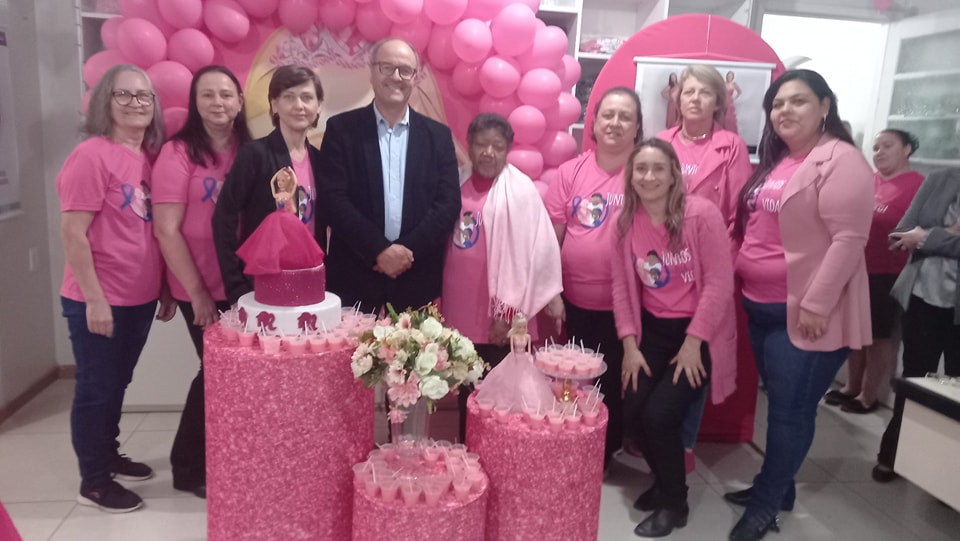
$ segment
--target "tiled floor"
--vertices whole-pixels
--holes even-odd
[[[197,541],[205,539],[205,501],[172,489],[168,454],[179,416],[175,413],[124,414],[121,426],[122,452],[153,465],[158,475],[147,482],[128,484],[146,499],[146,509],[125,515],[112,515],[75,504],[78,482],[68,423],[73,381],[58,381],[0,427],[0,498],[26,541]],[[960,515],[902,479],[883,486],[870,480],[870,470],[889,411],[863,416],[841,413],[837,408],[821,406],[816,441],[798,477],[799,492],[796,510],[783,514],[783,533],[767,535],[773,541],[817,540],[868,541],[928,541],[960,539]],[[688,525],[668,538],[678,540],[723,540],[741,512],[720,499],[723,491],[744,487],[758,469],[763,457],[752,445],[699,444],[697,471],[689,477],[691,517]],[[603,489],[600,523],[600,540],[608,541],[635,539],[631,530],[644,515],[631,509],[631,503],[650,483],[649,477],[622,464],[615,464]],[[757,424],[757,444],[763,449],[765,402],[761,394]],[[455,418],[447,412],[434,420],[435,431]]]

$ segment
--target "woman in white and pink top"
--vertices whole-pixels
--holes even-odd
[[[117,483],[113,479],[144,480],[154,476],[151,468],[119,454],[119,423],[124,395],[154,318],[166,321],[174,316],[176,307],[167,294],[162,296],[163,264],[153,233],[150,193],[151,163],[164,139],[162,118],[153,85],[144,71],[132,65],[117,65],[106,72],[91,93],[84,129],[87,138],[68,156],[57,178],[57,190],[61,203],[61,236],[66,262],[61,293],[62,310],[68,324],[76,366],[76,388],[71,414],[71,435],[82,478],[78,502],[110,512],[130,512],[144,505],[139,496]]]
[[[655,478],[654,485],[634,502],[635,509],[654,512],[638,525],[633,533],[642,537],[661,537],[686,524],[689,513],[682,432],[686,411],[698,397],[699,389],[711,380],[714,402],[722,402],[735,388],[735,327],[733,295],[733,268],[724,221],[719,211],[711,202],[694,195],[685,196],[679,159],[670,144],[658,138],[642,142],[630,155],[625,174],[625,203],[617,224],[612,291],[617,330],[624,349],[622,372],[626,426],[642,450]]]
[[[561,165],[556,178],[550,185],[545,202],[561,245],[565,315],[567,335],[583,341],[585,346],[603,352],[609,368],[600,379],[603,390],[608,388],[604,400],[610,414],[606,437],[605,466],[623,443],[623,417],[620,393],[620,363],[623,352],[614,322],[611,283],[612,240],[615,235],[616,221],[623,203],[623,168],[633,147],[642,137],[642,119],[641,104],[634,90],[626,87],[615,87],[606,91],[597,103],[591,137],[597,142],[597,148]]]
[[[218,320],[218,310],[229,310],[214,244],[211,222],[218,195],[240,144],[250,140],[243,110],[243,99],[240,84],[231,71],[221,66],[207,66],[196,72],[191,85],[187,119],[183,128],[164,145],[153,169],[153,195],[156,235],[167,266],[167,280],[187,324],[189,333],[201,362],[200,368],[190,387],[171,454],[174,488],[191,492],[205,498],[205,438],[203,368],[203,329]]]

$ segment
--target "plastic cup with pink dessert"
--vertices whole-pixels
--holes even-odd
[[[425,503],[429,506],[434,506],[438,505],[440,499],[445,492],[445,488],[442,480],[434,476],[425,480],[423,484],[423,490]]]
[[[591,427],[596,425],[600,410],[599,407],[599,402],[597,402],[585,407],[581,410],[582,417],[582,421],[585,426],[591,426]]]
[[[579,410],[575,410],[567,413],[564,418],[564,423],[566,428],[570,430],[578,430],[581,424],[582,414]]]
[[[452,485],[455,496],[459,502],[464,502],[469,501],[472,484],[465,474],[461,474],[453,477]]]
[[[388,503],[396,500],[399,494],[401,484],[399,479],[392,475],[377,478],[377,483],[380,490],[380,495],[383,501]]]
[[[347,336],[343,331],[338,330],[330,333],[327,338],[328,342],[328,346],[330,351],[337,351],[342,349],[346,346]]]
[[[238,332],[238,342],[240,346],[247,347],[252,347],[256,341],[257,335],[256,331],[251,331],[243,329]]]
[[[506,404],[497,404],[494,409],[494,415],[496,419],[500,422],[505,424],[509,422],[510,416],[511,407]]]
[[[264,353],[270,355],[276,355],[280,353],[281,345],[281,337],[279,336],[264,334],[259,335],[259,342]]]
[[[562,431],[564,424],[563,413],[559,411],[549,410],[546,415],[548,426],[550,431],[554,433],[558,433]]]
[[[420,501],[421,487],[412,479],[406,479],[401,482],[400,490],[403,501],[408,506],[414,506]]]
[[[284,337],[282,341],[287,352],[293,355],[297,355],[306,353],[307,347],[307,337],[301,335]]]
[[[326,332],[321,333],[312,333],[307,338],[310,351],[317,353],[322,353],[329,350],[329,346]]]
[[[487,398],[482,399],[477,399],[477,403],[480,411],[481,417],[488,417],[492,416],[495,406],[495,401]]]

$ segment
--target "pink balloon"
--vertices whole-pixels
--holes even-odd
[[[515,56],[525,52],[532,47],[537,28],[534,12],[527,6],[523,4],[510,4],[503,8],[494,18],[490,25],[493,41],[493,47],[499,55]]]
[[[540,4],[540,0],[512,0],[516,3],[520,3],[529,7],[535,13],[539,11]]]
[[[507,160],[531,178],[538,178],[543,169],[544,160],[540,152],[533,146],[521,144],[515,144],[507,156]]]
[[[180,63],[172,61],[160,61],[146,70],[155,89],[161,106],[165,108],[174,107],[187,107],[189,102],[189,90],[192,78],[192,74],[190,70]]]
[[[168,139],[181,130],[185,124],[188,114],[188,109],[183,107],[168,107],[163,110],[163,118],[165,127],[165,131]]]
[[[376,1],[359,5],[356,14],[356,26],[362,37],[371,43],[376,42],[388,36],[393,24],[383,13]]]
[[[162,32],[152,23],[144,19],[136,18],[124,19],[117,31],[117,41],[120,52],[131,62],[142,68],[146,68],[165,58],[167,51],[166,39]]]
[[[318,15],[318,4],[313,0],[280,0],[278,8],[278,14],[280,21],[292,34],[297,35],[301,34],[311,28],[316,20]]]
[[[208,30],[214,36],[227,43],[234,43],[243,39],[250,32],[250,21],[244,9],[234,0],[206,0],[204,7],[204,22]]]
[[[423,8],[423,0],[380,0],[380,6],[387,18],[396,23],[402,24],[414,22],[420,14]]]
[[[577,155],[577,143],[573,136],[565,131],[556,131],[554,132],[548,132],[539,143],[539,148],[542,155],[544,164],[549,167],[556,167]]]
[[[247,14],[251,17],[261,19],[268,17],[278,10],[279,0],[237,0]]]
[[[543,171],[540,176],[539,181],[548,185],[552,184],[553,181],[557,179],[558,173],[557,168],[550,168]]]
[[[357,4],[365,4],[373,2],[373,0],[355,0]]]
[[[202,15],[203,7],[200,0],[163,0],[157,4],[158,9],[160,14],[167,23],[178,29],[189,28],[198,28],[202,23]]]
[[[546,118],[548,130],[566,130],[583,116],[583,106],[578,99],[568,92],[561,92],[558,97],[556,103],[542,109]]]
[[[480,83],[484,91],[493,98],[503,98],[514,93],[520,83],[521,77],[520,72],[514,64],[499,56],[493,56],[486,59],[481,66],[480,73]]]
[[[394,24],[390,33],[391,37],[402,39],[408,43],[420,54],[425,51],[429,43],[433,24],[422,12],[413,22],[403,24],[399,23]]]
[[[515,142],[523,144],[534,144],[545,134],[546,121],[542,112],[535,107],[528,105],[520,105],[509,115],[508,119],[515,132]]]
[[[320,4],[319,11],[319,20],[323,26],[334,32],[338,32],[350,26],[354,21],[357,9],[356,3],[352,0],[328,0]]]
[[[450,25],[460,20],[463,16],[467,8],[468,0],[424,0],[423,5],[424,12],[435,24],[442,25]]]
[[[104,21],[104,24],[101,26],[100,35],[106,49],[117,49],[117,31],[121,22],[123,21],[123,17],[113,17]]]
[[[494,98],[487,94],[480,98],[478,112],[483,113],[495,113],[506,118],[518,107],[521,105],[518,99],[515,95],[510,95],[504,98]]]
[[[517,59],[525,71],[536,68],[553,68],[560,62],[563,56],[567,51],[568,43],[566,35],[558,26],[547,26],[536,31],[532,48],[523,54],[518,55]]]
[[[518,96],[523,103],[542,108],[547,108],[556,104],[561,90],[561,82],[558,76],[553,72],[547,69],[536,68],[523,75],[517,91]]]
[[[534,180],[533,183],[541,197],[542,201],[546,199],[549,188],[549,184],[546,183],[540,180]]]
[[[489,28],[483,21],[476,19],[465,19],[455,26],[453,35],[452,46],[458,57],[466,63],[477,63],[483,60],[489,53],[492,47],[492,36]]]
[[[157,6],[157,0],[119,0],[120,13],[126,18],[139,18],[144,19],[152,23],[167,37],[177,30],[161,16]]]
[[[115,65],[128,63],[128,61],[118,50],[108,49],[92,55],[84,64],[83,69],[83,79],[87,86],[92,89],[104,74],[108,70]]]
[[[560,66],[554,70],[560,76],[562,84],[562,88],[567,89],[571,89],[579,80],[581,75],[582,69],[578,61],[572,56],[567,54],[562,57]]]
[[[88,89],[82,97],[81,102],[81,113],[86,116],[89,106],[90,100],[92,96],[92,89]]]
[[[471,97],[480,93],[481,89],[479,81],[479,64],[458,63],[454,69],[452,76],[452,83],[456,91],[465,97]]]
[[[182,64],[188,69],[194,72],[205,66],[213,63],[215,53],[214,46],[206,35],[198,29],[186,28],[175,33],[169,38],[168,49],[168,55],[171,60]]]
[[[427,52],[430,62],[431,67],[438,70],[445,71],[452,69],[459,61],[452,47],[452,37],[455,27],[451,25],[447,26],[435,26],[432,31],[428,45]]]
[[[509,0],[470,0],[465,15],[466,18],[475,18],[484,21],[489,21],[500,11]]]

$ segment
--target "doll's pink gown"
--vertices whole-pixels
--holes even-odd
[[[547,377],[534,366],[532,355],[525,350],[527,337],[522,336],[511,337],[511,352],[495,367],[488,373],[478,385],[477,400],[490,400],[498,404],[510,404],[514,412],[522,412],[524,403],[535,408],[540,405],[541,411],[551,407],[554,399]]]

